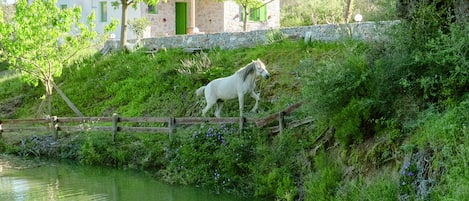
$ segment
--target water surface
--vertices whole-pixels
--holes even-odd
[[[130,170],[121,170],[103,167],[93,167],[62,163],[47,163],[49,164],[35,168],[20,170],[0,168],[0,201],[4,201],[55,200],[71,200],[75,201],[80,200],[127,201],[144,201],[148,200],[157,201],[230,201],[251,200],[225,194],[219,195],[200,188],[173,185],[169,185],[158,181],[151,177],[143,173]]]

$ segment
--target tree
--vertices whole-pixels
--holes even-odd
[[[159,0],[116,0],[116,1],[112,3],[113,7],[117,9],[120,4],[122,10],[121,23],[121,45],[122,49],[124,47],[127,40],[127,18],[128,8],[132,6],[133,8],[137,8],[138,3],[143,2],[149,5],[155,6],[158,4]]]
[[[79,56],[80,51],[94,46],[101,36],[94,29],[94,13],[88,16],[88,25],[80,22],[81,16],[81,8],[60,9],[56,6],[57,0],[48,0],[34,1],[30,4],[25,0],[20,0],[16,6],[16,15],[8,22],[4,22],[3,18],[0,13],[0,62],[7,62],[11,69],[15,70],[21,73],[24,81],[35,86],[41,83],[45,86],[46,92],[44,101],[48,102],[48,115],[51,115],[51,98],[54,86],[54,78],[61,75],[63,67],[70,63]],[[105,29],[109,31],[113,24]]]
[[[266,1],[262,0],[235,0],[233,1],[242,7],[243,31],[246,31],[247,29],[247,21],[250,14],[250,11],[253,10],[258,9],[274,1],[275,0],[270,0]]]
[[[349,21],[351,17],[353,9],[354,0],[347,0],[347,5],[345,11],[344,17],[345,19],[345,23],[349,23]]]

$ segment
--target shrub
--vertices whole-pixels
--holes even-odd
[[[280,135],[274,136],[271,140],[266,138],[260,139],[257,143],[256,152],[257,162],[253,168],[255,178],[254,182],[255,188],[255,195],[263,197],[275,198],[279,200],[293,200],[297,199],[300,193],[298,188],[303,178],[299,175],[305,175],[309,170],[311,166],[305,150],[306,143],[297,135],[292,132],[285,132]]]
[[[437,200],[454,199],[458,199],[467,195],[466,191],[460,189],[467,188],[467,160],[468,152],[466,148],[469,144],[469,134],[468,129],[469,115],[466,113],[469,108],[469,101],[467,98],[455,107],[442,112],[433,109],[429,109],[422,114],[421,121],[419,125],[420,129],[412,136],[410,142],[415,144],[419,152],[427,153],[420,158],[428,165],[419,167],[418,173],[423,172],[423,179],[431,181],[432,188],[423,193],[421,189],[426,186],[420,186],[423,182],[419,180],[420,184],[414,193],[419,197],[430,198]],[[457,191],[452,187],[457,186]]]
[[[373,100],[368,98],[369,94],[369,71],[366,60],[365,55],[367,49],[366,45],[350,42],[351,46],[346,52],[343,60],[323,60],[325,63],[317,63],[313,59],[305,60],[300,63],[300,68],[305,69],[307,76],[304,77],[302,93],[304,98],[308,102],[306,106],[318,121],[323,122],[327,122],[333,127],[337,128],[336,137],[345,145],[360,141],[366,133],[373,132],[373,127],[368,126],[369,122],[368,119],[373,118],[371,114],[373,104]]]
[[[305,189],[306,193],[305,200],[330,200],[333,198],[342,178],[342,173],[338,164],[331,156],[327,154],[323,151],[320,151],[314,158],[314,171],[307,176],[305,183]]]
[[[167,168],[162,173],[166,180],[183,182],[184,183],[193,183],[213,189],[215,192],[234,191],[240,194],[249,195],[252,191],[250,183],[252,182],[251,168],[252,164],[255,159],[253,150],[253,140],[251,134],[244,132],[238,134],[238,130],[234,126],[226,125],[222,125],[218,127],[214,126],[203,127],[194,131],[190,135],[178,134],[177,138],[172,140],[170,146],[166,148],[166,160],[168,161]]]
[[[398,200],[398,182],[394,178],[392,174],[388,169],[384,169],[385,170],[380,172],[379,174],[366,177],[361,174],[352,179],[348,180],[342,185],[340,186],[334,199],[340,201],[363,200],[374,200],[393,201]]]
[[[467,31],[469,27],[465,24],[454,23],[449,10],[439,10],[436,2],[428,5],[422,4],[418,4],[415,9],[411,19],[405,20],[395,27],[391,42],[387,46],[385,54],[390,56],[386,56],[378,62],[377,68],[384,71],[392,66],[392,70],[387,70],[389,76],[394,83],[388,86],[392,91],[396,92],[398,96],[404,93],[415,94],[422,97],[425,102],[442,104],[451,104],[458,101],[468,88],[468,83],[467,74],[469,67],[468,54],[469,50]]]
[[[273,43],[280,42],[284,41],[287,37],[288,36],[284,33],[278,30],[271,30],[266,34],[267,40],[269,44]]]

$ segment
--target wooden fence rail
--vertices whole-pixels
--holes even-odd
[[[59,131],[75,132],[78,131],[101,131],[112,132],[113,141],[118,132],[138,132],[161,133],[167,133],[170,135],[175,132],[178,126],[200,124],[231,124],[240,123],[241,125],[245,123],[255,123],[257,127],[263,127],[277,120],[280,125],[269,128],[272,133],[282,132],[283,128],[294,127],[312,122],[312,118],[307,118],[300,121],[294,121],[286,124],[284,117],[290,114],[301,106],[301,102],[288,107],[280,112],[276,114],[269,115],[268,117],[257,119],[233,117],[217,118],[189,117],[119,117],[116,113],[111,117],[54,117],[39,119],[0,119],[0,137],[2,137],[2,133],[29,131],[52,132],[57,139]],[[140,125],[149,123],[150,124],[162,124],[158,127],[152,126],[142,126]],[[140,126],[135,126],[136,124]]]

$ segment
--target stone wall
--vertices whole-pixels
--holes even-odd
[[[257,30],[259,31],[243,32],[229,32],[209,34],[181,35],[142,39],[143,46],[148,49],[163,47],[170,48],[210,48],[217,47],[224,49],[246,48],[261,44],[267,44],[268,40],[266,36],[268,32],[274,30]],[[397,21],[388,21],[386,22],[368,22],[345,24],[338,25],[334,24],[319,25],[287,28],[276,29],[275,31],[280,31],[287,35],[288,37],[297,39],[306,40],[332,41],[344,38],[350,38],[362,40],[383,40],[383,35],[389,27],[399,22]]]

